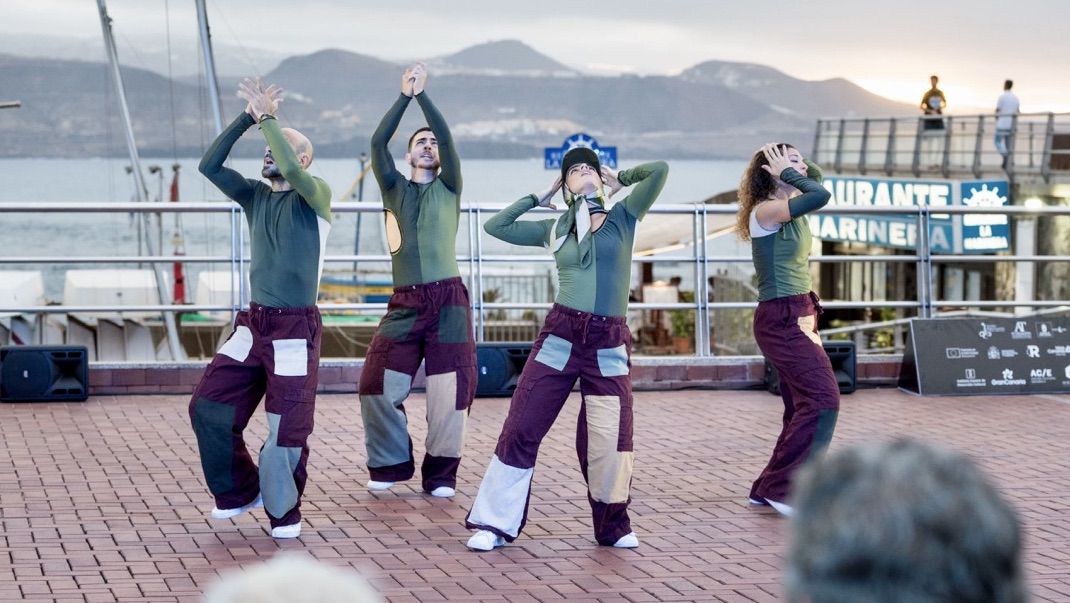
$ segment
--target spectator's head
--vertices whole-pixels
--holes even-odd
[[[794,486],[791,544],[788,551],[787,590],[791,601],[813,603],[1014,603],[1028,600],[1020,561],[1021,545],[1020,528],[1015,512],[969,458],[907,439],[894,442],[856,447],[827,456],[800,472]]]
[[[247,569],[236,569],[222,575],[218,581],[205,592],[205,603],[379,603],[383,600],[357,572],[348,568],[341,568],[324,563],[302,554],[294,553],[281,553],[269,561],[257,564]]]
[[[672,278],[671,276],[669,283],[671,286],[678,287],[682,284],[682,277],[678,276],[673,276]]]
[[[930,76],[930,80],[932,88],[936,88],[939,80],[938,76],[934,74]]]
[[[1004,81],[1004,90],[1007,91],[1011,90],[1013,86],[1013,81],[1009,79]]]

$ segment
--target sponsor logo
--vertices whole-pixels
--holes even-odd
[[[1032,358],[1040,358],[1041,357],[1039,346],[1035,345],[1026,345],[1026,353],[1027,357]]]
[[[1053,326],[1050,322],[1037,322],[1035,326],[1037,331],[1038,337],[1043,338],[1054,337]]]
[[[990,346],[987,351],[987,355],[988,359],[996,360],[1000,359],[1000,353],[999,349],[995,346]]]
[[[1047,354],[1060,357],[1066,356],[1070,355],[1070,345],[1058,345],[1060,346],[1055,346],[1046,350]]]
[[[1011,334],[1012,339],[1032,339],[1032,331],[1026,330],[1027,321],[1016,321]]]
[[[988,384],[985,378],[977,379],[976,370],[972,368],[968,368],[964,370],[964,378],[958,378],[955,383],[956,387],[964,388],[971,387],[984,387]]]
[[[948,359],[970,359],[975,358],[979,355],[979,351],[975,348],[964,348],[950,347],[945,349],[945,354]]]
[[[1014,371],[1010,369],[1004,369],[1001,375],[1003,379],[995,379],[991,380],[991,385],[1002,385],[1006,386],[1019,385],[1026,385],[1026,380],[1021,378],[1017,379],[1014,376]]]
[[[1050,381],[1054,381],[1055,377],[1051,368],[1042,368],[1038,369],[1030,369],[1030,382],[1036,384],[1042,384]]]

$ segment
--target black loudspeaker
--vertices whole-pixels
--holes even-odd
[[[851,341],[823,341],[823,347],[830,360],[839,389],[841,394],[851,394],[857,389],[856,372],[856,350],[855,343]],[[765,383],[769,392],[776,395],[780,395],[779,377],[776,369],[766,360],[765,365]]]
[[[533,344],[529,342],[525,343],[501,343],[496,342],[478,344],[476,353],[477,361],[477,378],[476,397],[506,397],[511,396],[516,387],[517,381],[527,360]]]
[[[88,357],[86,348],[79,346],[0,346],[0,401],[85,401],[88,396]]]

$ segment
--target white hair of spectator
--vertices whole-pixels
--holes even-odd
[[[284,552],[265,562],[225,572],[205,593],[205,603],[381,603],[383,599],[358,572],[350,568],[342,568],[318,561],[304,554]]]

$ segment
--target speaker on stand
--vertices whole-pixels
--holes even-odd
[[[88,396],[88,359],[87,348],[80,346],[2,346],[0,350],[0,401],[8,402],[25,401],[85,401]]]
[[[494,342],[477,344],[477,378],[476,397],[508,397],[512,395],[520,375],[530,353],[533,343]]]
[[[857,389],[856,370],[856,349],[854,341],[836,341],[823,341],[823,347],[830,360],[837,383],[841,394],[851,394]],[[773,394],[780,395],[780,389],[779,376],[777,371],[767,359],[765,365],[765,383],[768,391]]]

